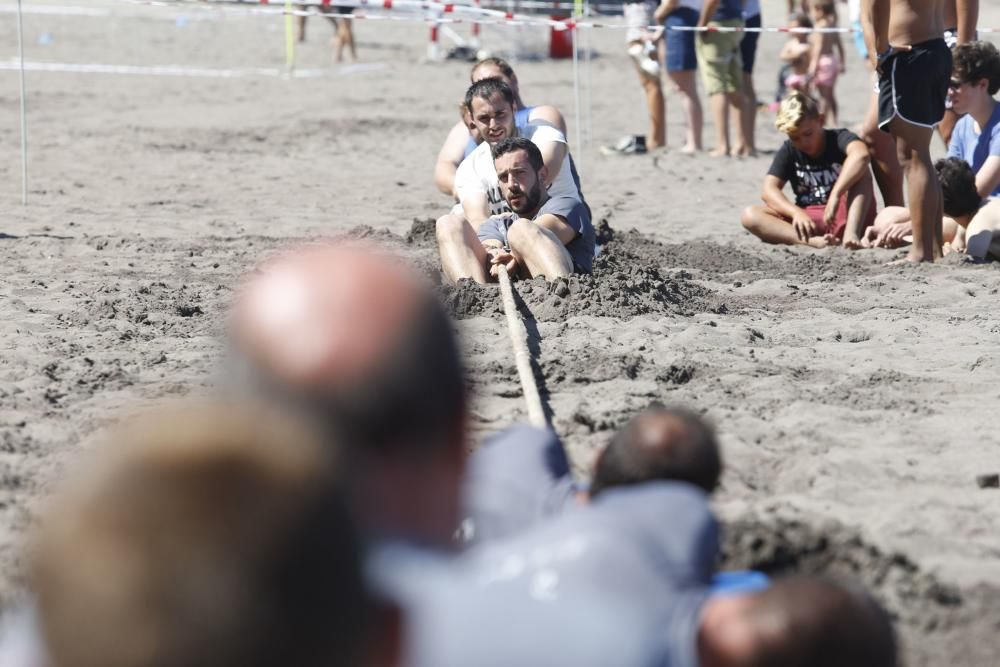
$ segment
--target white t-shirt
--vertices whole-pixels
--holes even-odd
[[[460,202],[470,195],[487,193],[489,205],[489,217],[511,211],[502,194],[493,161],[490,145],[484,141],[460,163],[456,174],[455,185]],[[582,201],[579,184],[574,178],[568,149],[558,175],[548,190],[550,197],[566,196]],[[526,137],[539,146],[548,142],[567,143],[563,134],[557,129],[548,125],[531,123],[518,130],[518,136]]]

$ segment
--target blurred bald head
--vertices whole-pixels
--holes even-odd
[[[267,263],[248,280],[234,308],[231,335],[234,349],[256,390],[306,409],[327,429],[349,444],[368,450],[436,448],[464,416],[465,398],[457,345],[448,319],[424,280],[403,261],[370,245],[331,243],[286,253]]]
[[[685,409],[654,405],[641,412],[619,430],[597,460],[590,492],[592,498],[609,488],[655,480],[670,480],[690,483],[710,493],[716,488],[721,472],[721,459],[713,428],[697,415]]]
[[[388,537],[447,544],[457,522],[459,485],[465,462],[466,398],[457,342],[449,319],[427,283],[401,260],[369,245],[333,243],[288,252],[268,262],[247,281],[234,308],[231,335],[235,384],[308,417],[336,446],[347,448],[357,504],[367,531]]]

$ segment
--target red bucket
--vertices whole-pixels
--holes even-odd
[[[549,56],[554,59],[571,58],[573,54],[573,32],[576,27],[560,30],[553,27],[550,30],[550,45]],[[554,20],[564,20],[568,18],[567,16],[550,16]]]

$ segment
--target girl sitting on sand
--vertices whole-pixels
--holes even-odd
[[[838,75],[845,72],[845,60],[843,44],[838,33],[815,32],[809,35],[810,53],[809,74],[819,100],[821,110],[830,125],[837,126],[838,105],[835,95],[835,86]],[[837,28],[837,15],[833,0],[817,0],[811,7],[812,19],[816,29]]]

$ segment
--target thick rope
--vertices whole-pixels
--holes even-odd
[[[517,369],[527,407],[529,420],[532,425],[543,429],[548,425],[532,369],[531,358],[527,343],[527,332],[518,312],[510,279],[506,267],[500,264],[498,273],[502,299]]]

